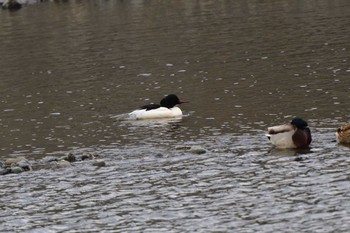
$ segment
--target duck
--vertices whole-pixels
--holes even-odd
[[[183,114],[181,109],[177,106],[175,105],[179,105],[184,103],[188,103],[189,101],[184,100],[180,100],[177,95],[173,94],[169,94],[160,101],[160,104],[149,104],[142,106],[139,108],[127,114],[127,118],[130,119],[138,120],[147,119],[152,119],[173,118],[182,117]]]
[[[346,124],[342,126],[337,129],[336,136],[339,143],[346,143],[346,144],[350,143],[350,124]]]
[[[284,149],[291,148],[305,148],[309,146],[312,140],[311,132],[308,126],[307,122],[300,118],[295,117],[290,123],[276,126],[268,127],[268,133],[266,135],[273,145],[274,145],[278,148]]]

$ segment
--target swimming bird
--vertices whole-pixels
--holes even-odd
[[[337,129],[336,136],[340,144],[341,143],[350,143],[350,124],[346,124]]]
[[[268,137],[272,144],[279,148],[303,148],[308,147],[312,140],[311,136],[311,132],[306,121],[305,121],[300,118],[294,118],[289,124],[279,125],[278,126],[268,127],[268,133],[266,136]]]
[[[151,104],[145,105],[135,110],[128,114],[127,118],[135,120],[148,119],[170,118],[180,117],[182,116],[182,112],[180,108],[175,105],[178,105],[184,103],[188,103],[188,101],[182,100],[181,100],[174,94],[170,94],[163,98],[160,102],[160,104]]]

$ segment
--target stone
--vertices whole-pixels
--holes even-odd
[[[16,10],[20,9],[22,6],[22,2],[24,1],[14,0],[4,0],[2,4],[2,7],[3,9]]]
[[[192,146],[191,145],[190,151],[191,153],[196,154],[202,154],[206,153],[206,151],[203,147],[196,145]]]
[[[10,168],[11,173],[15,173],[16,174],[24,172],[24,169],[18,166],[14,166]]]
[[[175,145],[175,150],[187,150],[191,149],[191,146],[187,145],[177,145],[176,147]]]
[[[71,167],[71,166],[70,162],[69,162],[65,160],[60,160],[62,161],[59,161],[56,163],[58,168],[64,168]]]
[[[22,168],[23,169],[25,170],[23,171],[32,171],[32,169],[31,165],[28,160],[24,159],[25,160],[22,160],[14,164]]]
[[[81,160],[90,160],[95,159],[95,156],[91,154],[84,154],[81,156]]]
[[[43,163],[44,161],[44,163],[57,162],[58,160],[58,158],[54,156],[47,156],[41,159]]]
[[[104,160],[98,159],[99,160],[95,160],[93,164],[93,166],[103,167],[107,165],[106,164]]]
[[[68,153],[67,155],[60,158],[59,160],[65,160],[69,162],[75,162],[76,160],[75,154],[74,156],[72,153]]]
[[[9,158],[4,161],[5,166],[12,166],[10,165],[15,164],[21,161],[21,160],[25,160],[25,158],[23,157],[20,157],[16,158]]]
[[[11,169],[9,168],[1,168],[0,171],[0,175],[5,175],[11,173]]]

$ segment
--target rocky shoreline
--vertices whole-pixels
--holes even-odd
[[[100,167],[106,166],[104,159],[99,159],[99,155],[88,154],[84,154],[80,156],[77,156],[71,153],[65,155],[60,157],[51,156],[47,156],[39,160],[35,161],[29,161],[25,157],[11,158],[5,159],[4,161],[0,161],[0,175],[14,174],[18,174],[23,172],[40,170],[45,169],[52,169],[67,168],[71,167],[73,163],[77,162],[82,161],[92,160],[93,161],[92,165]]]
[[[46,156],[41,159],[37,160],[32,160],[30,161],[23,156],[15,158],[8,158],[0,161],[0,176],[10,174],[17,174],[30,171],[36,171],[44,169],[49,170],[72,167],[76,163],[90,161],[92,166],[102,167],[106,166],[105,160],[101,158],[101,156],[97,154],[85,153],[81,155],[75,155],[70,152],[61,156]],[[197,145],[181,145],[176,147],[173,149],[197,155],[206,154],[207,150],[201,146]]]

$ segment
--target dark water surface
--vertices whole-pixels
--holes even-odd
[[[349,0],[215,1],[208,0],[200,1],[185,0],[161,1],[121,1],[68,1],[64,3],[49,2],[31,5],[14,12],[0,10],[0,160],[24,155],[31,162],[49,155],[58,156],[68,152],[76,154],[91,153],[98,154],[108,165],[99,169],[88,162],[76,162],[72,168],[50,170],[46,169],[0,177],[0,232],[274,232],[350,232],[350,196],[349,147],[336,144],[335,129],[349,120],[350,64],[349,60],[350,16],[350,4]],[[309,151],[281,150],[274,149],[264,136],[267,126],[289,122],[295,115],[308,120],[313,134],[313,142]],[[185,114],[182,120],[175,121],[116,122],[112,117],[129,111],[148,102],[157,102],[169,92],[191,101],[181,107]],[[204,155],[195,155],[183,149],[182,145],[200,145],[208,151]]]

